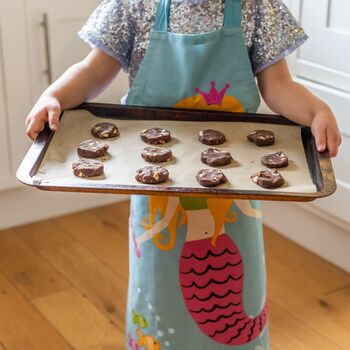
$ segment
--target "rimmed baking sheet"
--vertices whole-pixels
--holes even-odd
[[[259,199],[309,200],[325,195],[320,164],[313,164],[317,158],[309,154],[311,146],[312,138],[305,137],[305,129],[299,126],[268,123],[262,119],[263,123],[247,121],[211,121],[207,115],[202,121],[176,120],[160,120],[159,115],[153,120],[127,119],[114,118],[121,134],[119,138],[105,141],[110,145],[108,158],[105,162],[105,177],[96,179],[84,179],[75,177],[72,172],[72,163],[78,159],[77,144],[92,137],[90,130],[96,123],[112,120],[108,118],[101,118],[84,109],[65,111],[61,119],[59,131],[54,134],[51,140],[45,143],[46,151],[41,161],[32,177],[32,184],[40,188],[50,190],[122,193],[139,193],[191,195],[217,195],[225,197],[255,198]],[[174,155],[174,161],[163,164],[170,172],[169,182],[155,186],[143,185],[135,180],[136,169],[150,164],[142,159],[141,152],[147,145],[140,140],[140,131],[155,126],[170,129],[173,140],[165,146],[171,148]],[[228,183],[213,189],[205,188],[199,185],[195,177],[199,169],[210,168],[200,161],[201,152],[209,147],[198,142],[198,132],[208,128],[219,130],[225,133],[228,142],[216,147],[231,152],[234,162],[230,165],[221,168],[228,179]],[[289,157],[290,165],[280,170],[286,182],[284,186],[278,189],[268,191],[251,182],[250,175],[265,168],[260,160],[263,155],[276,151],[282,151]],[[255,129],[267,129],[275,132],[276,140],[274,146],[258,147],[247,140],[246,136]],[[190,116],[188,111],[183,114]]]

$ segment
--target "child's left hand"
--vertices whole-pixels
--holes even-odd
[[[312,121],[311,125],[311,129],[314,136],[316,140],[316,145],[319,152],[323,152],[327,149],[330,157],[337,157],[338,149],[342,141],[341,135],[337,125],[336,120],[332,112],[329,108],[324,109],[326,110],[321,110],[316,113]]]
[[[303,86],[292,79],[285,59],[282,59],[261,72],[257,75],[260,91],[267,105],[278,114],[280,114],[299,124],[311,127],[312,133],[316,140],[316,145],[319,152],[323,152],[327,149],[330,157],[334,157],[338,154],[338,149],[342,141],[335,117],[330,107],[325,103],[314,95]]]

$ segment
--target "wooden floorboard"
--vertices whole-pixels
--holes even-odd
[[[47,318],[70,344],[76,349],[95,349],[99,348],[109,350],[122,349],[123,343],[122,331],[117,328],[108,318],[101,314],[95,306],[76,289],[70,289],[57,293],[55,293],[49,296],[35,300],[34,303],[43,316]]]
[[[128,224],[129,206],[125,202],[20,227],[0,232],[0,350],[123,350],[125,341],[124,326],[128,271]],[[270,311],[271,350],[350,350],[350,275],[309,252],[269,229],[264,230]]]
[[[33,303],[27,299],[16,289],[14,285],[0,273],[0,341],[4,349],[9,350],[18,350],[22,349],[31,350],[47,349],[58,350],[71,350],[72,348],[62,335],[57,332],[57,328],[52,325],[44,315],[38,311]]]

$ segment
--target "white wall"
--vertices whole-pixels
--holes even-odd
[[[350,227],[349,222],[344,220],[339,217],[339,210],[331,214],[330,210],[320,208],[339,207],[342,202],[342,192],[338,190],[336,194],[328,198],[316,200],[315,202],[305,203],[279,202],[263,202],[263,216],[264,224],[275,230],[284,236],[297,243],[328,261],[345,270],[350,272]],[[263,113],[272,113],[263,102],[259,111]],[[344,212],[349,211],[346,203],[343,203],[344,207]]]
[[[54,79],[69,66],[85,56],[91,49],[79,39],[76,32],[81,26],[100,0],[78,0],[70,5],[70,11],[66,11],[69,1],[21,0],[0,1],[0,148],[3,153],[2,158],[0,180],[0,229],[39,220],[120,200],[121,197],[106,195],[96,195],[49,193],[25,187],[16,180],[15,175],[16,170],[31,143],[25,134],[24,121],[32,106],[48,83],[44,72],[47,67],[47,63],[45,59],[44,28],[41,24],[43,12],[49,14],[49,48],[51,52],[51,62]],[[116,103],[127,90],[127,75],[122,73],[98,100],[107,102]],[[62,48],[64,43],[75,50],[66,50]]]
[[[123,196],[100,194],[86,194],[49,192],[41,191],[35,188],[20,186],[20,187],[0,193],[0,230],[11,227],[29,223],[79,211],[123,200],[127,197]]]
[[[298,19],[310,37],[308,41],[299,52],[289,57],[293,74],[297,80],[330,105],[335,113],[343,138],[343,143],[337,158],[332,161],[336,173],[338,189],[336,193],[330,197],[305,204],[281,203],[268,203],[264,204],[265,214],[265,223],[300,244],[346,270],[350,272],[350,212],[348,203],[350,199],[350,164],[349,160],[350,142],[349,112],[350,108],[350,31],[347,8],[350,4],[346,1],[310,0],[284,0]],[[317,15],[314,14],[317,7]]]

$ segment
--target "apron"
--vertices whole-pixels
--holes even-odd
[[[229,348],[243,350],[269,350],[265,264],[260,203],[256,201],[246,201],[184,197],[132,196],[129,224],[130,230],[130,269],[127,312],[127,350],[223,350]],[[221,29],[201,34],[185,35],[168,32],[170,0],[160,0],[153,29],[150,34],[150,42],[141,66],[129,92],[126,103],[132,105],[203,109],[256,112],[260,99],[241,28],[242,14],[242,0],[225,0],[224,24]]]

